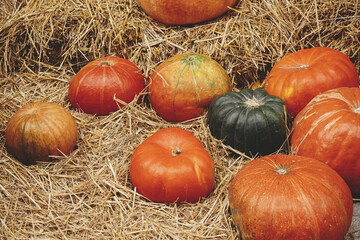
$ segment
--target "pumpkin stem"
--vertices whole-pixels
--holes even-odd
[[[101,63],[100,61],[98,65],[104,67],[109,67],[114,65],[114,62],[112,61],[101,61]]]
[[[354,113],[360,114],[360,107],[359,107],[353,111],[356,112]]]
[[[178,147],[176,147],[176,148],[172,150],[172,156],[175,157],[179,155],[180,155],[181,151],[182,150]]]
[[[192,62],[196,60],[196,57],[194,56],[190,56],[188,59],[189,62]]]
[[[285,166],[281,166],[279,165],[275,171],[277,173],[281,175],[284,175],[289,173],[290,172],[290,168]]]
[[[262,102],[254,97],[251,99],[249,99],[244,103],[248,106],[254,108],[256,108],[262,105]]]
[[[307,64],[302,64],[304,65],[296,66],[282,67],[278,67],[281,69],[288,69],[293,70],[294,69],[299,70],[304,68],[308,68],[310,66]]]
[[[298,70],[303,68],[307,68],[310,66],[308,64],[304,64],[296,68]]]

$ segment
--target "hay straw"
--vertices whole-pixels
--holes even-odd
[[[88,62],[102,56],[115,55],[129,59],[139,67],[146,77],[161,62],[174,55],[186,52],[196,52],[208,55],[223,65],[231,77],[236,88],[261,83],[273,64],[286,54],[302,48],[317,46],[328,46],[343,52],[349,56],[359,71],[360,67],[360,21],[358,0],[349,1],[272,0],[240,1],[226,15],[204,23],[188,26],[167,26],[154,21],[145,14],[134,0],[110,0],[106,1],[88,0],[10,0],[0,2],[0,214],[0,235],[7,239],[236,239],[240,236],[233,224],[229,211],[227,192],[228,185],[239,168],[252,158],[226,146],[211,136],[204,116],[186,123],[169,123],[158,117],[146,99],[140,104],[131,103],[124,108],[105,117],[92,116],[73,109],[70,105],[67,94],[68,86],[73,75]],[[147,201],[133,189],[128,174],[131,154],[140,143],[159,129],[171,126],[178,126],[192,132],[210,153],[215,163],[216,175],[215,189],[211,195],[195,204],[160,204]],[[62,156],[52,163],[45,163],[27,167],[14,160],[7,152],[4,145],[4,133],[8,120],[21,106],[34,101],[46,101],[58,103],[70,111],[78,123],[79,137],[76,149],[68,156]],[[359,232],[355,232],[347,239],[355,239]]]

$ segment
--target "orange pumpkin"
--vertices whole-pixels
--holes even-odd
[[[339,240],[344,238],[351,224],[353,213],[353,205],[352,196],[349,188],[344,181],[335,171],[325,164],[312,158],[279,154],[277,155],[270,155],[253,160],[240,169],[230,184],[229,193],[229,200],[231,211],[234,221],[240,232],[243,240],[264,240],[277,239],[306,240],[310,239],[317,240]]]
[[[144,78],[139,68],[129,60],[113,56],[109,56],[94,60],[82,68],[72,79],[69,86],[69,98],[71,105],[75,108],[83,110],[85,113],[101,115],[105,115],[117,110],[124,105],[115,102],[114,97],[126,103],[130,103],[145,87],[145,83]],[[141,100],[138,97],[138,102]]]
[[[174,56],[157,66],[150,78],[150,82],[148,87],[150,100],[153,107],[157,113],[167,121],[179,122],[198,117],[203,114],[205,110],[215,98],[227,92],[231,91],[232,87],[231,81],[224,68],[214,60],[207,56],[193,53],[188,53]]]
[[[38,161],[51,161],[50,155],[58,156],[65,154],[69,154],[75,147],[77,139],[77,127],[74,119],[70,113],[61,106],[54,103],[39,102],[28,104],[19,109],[11,118],[8,123],[5,133],[5,144],[8,151],[11,154],[19,161],[27,165],[34,164]]]
[[[320,47],[314,48],[304,49],[297,52],[286,55],[272,68],[265,81],[265,88],[268,93],[279,97],[285,102],[289,114],[294,117],[305,107],[308,102],[318,94],[328,90],[340,87],[359,87],[359,77],[356,68],[349,58],[343,53],[330,48]]]
[[[214,186],[214,165],[209,153],[203,147],[201,142],[191,133],[176,126],[171,128],[161,129],[151,136],[138,146],[131,157],[130,176],[133,186],[136,187],[136,191],[152,201],[169,203],[178,202],[196,202],[201,198],[207,196],[212,190]]]
[[[294,121],[291,139],[291,147],[294,154],[311,157],[323,162],[327,164],[339,173],[348,184],[353,193],[360,193],[360,98],[360,88],[348,88],[344,87],[327,91],[315,97],[297,116]]]
[[[192,24],[201,22],[215,18],[225,13],[230,7],[234,6],[237,0],[183,0],[137,0],[143,10],[151,17],[160,22],[171,25],[181,25]]]

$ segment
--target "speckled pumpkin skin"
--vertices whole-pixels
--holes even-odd
[[[190,53],[173,56],[156,67],[153,73],[151,74],[148,88],[149,92],[149,98],[153,107],[157,113],[167,121],[180,122],[201,116],[215,98],[227,92],[231,91],[232,85],[230,78],[223,67],[214,60],[207,56],[194,53]]]

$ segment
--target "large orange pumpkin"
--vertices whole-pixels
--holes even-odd
[[[315,97],[298,115],[294,120],[293,129],[291,137],[291,147],[294,154],[305,156],[312,157],[327,164],[339,173],[348,184],[353,193],[360,193],[360,97],[360,88],[344,88],[330,90]]]
[[[237,0],[174,0],[137,0],[137,1],[145,12],[151,17],[158,21],[166,24],[175,25],[181,25],[192,24],[201,22],[215,18],[225,13],[230,7],[234,6]]]
[[[97,59],[89,63],[80,70],[73,78],[70,83],[69,90],[69,98],[71,105],[75,108],[83,110],[86,113],[101,115],[106,115],[124,105],[115,101],[114,97],[126,103],[131,102],[145,87],[145,83],[144,78],[139,68],[129,60],[113,56],[110,56]]]
[[[169,203],[178,202],[196,202],[201,198],[207,196],[212,190],[214,186],[214,164],[208,152],[203,147],[201,142],[191,133],[177,127],[170,127],[172,128],[161,129],[151,136],[138,146],[131,157],[130,176],[133,186],[136,187],[136,191],[152,201]]]
[[[231,211],[234,221],[240,232],[243,240],[277,240],[281,239],[298,240],[343,240],[351,224],[353,212],[352,196],[349,188],[344,181],[335,171],[325,164],[312,158],[278,154],[280,155],[270,155],[253,160],[240,169],[230,184],[229,193],[229,200]]]
[[[11,154],[19,161],[27,165],[34,164],[38,161],[51,161],[51,155],[55,156],[59,156],[63,154],[69,154],[75,147],[77,139],[77,127],[74,119],[68,111],[59,105],[54,103],[40,102],[28,104],[19,109],[10,119],[6,128],[5,135],[5,144],[8,151]]]
[[[359,77],[356,68],[349,58],[343,53],[330,48],[319,47],[304,49],[297,52],[286,55],[277,63],[272,68],[265,81],[265,88],[269,94],[279,96],[286,104],[289,114],[295,117],[302,108],[313,98],[320,93],[332,89],[340,87],[359,87]]]
[[[199,116],[203,114],[205,110],[215,98],[232,90],[232,84],[228,75],[223,67],[214,60],[207,56],[194,53],[188,53],[174,56],[157,66],[150,77],[150,82],[148,87],[150,100],[153,107],[157,113],[167,121],[179,122],[191,119]]]

